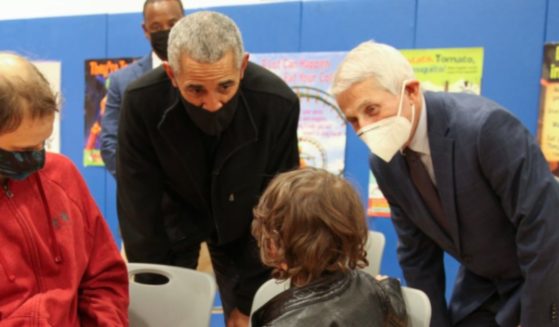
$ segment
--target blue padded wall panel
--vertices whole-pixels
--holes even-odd
[[[149,42],[145,37],[142,27],[143,18],[142,13],[132,13],[128,14],[122,14],[108,15],[107,26],[107,57],[140,57],[145,55],[152,50],[151,49]]]
[[[63,99],[63,108],[61,114],[61,152],[70,158],[77,165],[85,179],[90,190],[102,212],[105,213],[105,169],[96,167],[88,168],[83,168],[84,124],[84,96],[85,88],[84,61],[88,59],[105,57],[106,31],[106,16],[101,14],[96,16],[88,16],[5,21],[0,21],[0,49],[15,51],[33,59],[55,60],[62,62],[62,68],[61,91]],[[115,220],[107,220],[115,236],[117,229]]]
[[[299,51],[300,37],[300,2],[285,2],[280,3],[238,6],[209,8],[209,10],[220,12],[230,17],[236,22],[242,34],[244,41],[244,46],[247,52],[259,53],[278,52],[295,52]]]
[[[417,37],[416,48],[458,47],[480,46],[485,48],[484,71],[482,85],[482,94],[502,104],[517,116],[531,132],[535,133],[537,119],[539,96],[539,82],[542,52],[542,39],[545,27],[546,0],[496,0],[492,1],[480,0],[465,1],[457,0],[420,0],[418,7]]]
[[[327,1],[303,0],[301,40],[301,51],[343,51],[351,49],[360,43],[369,39],[373,39],[379,42],[388,43],[399,48],[410,48],[413,44],[413,34],[415,26],[415,0],[341,0]]]
[[[553,0],[547,0],[548,2],[547,23],[545,39],[546,42],[559,42],[559,1]]]
[[[106,220],[112,222],[111,228],[114,236],[118,243],[121,239],[118,223],[118,218],[116,202],[117,195],[116,192],[116,181],[112,175],[108,171],[105,174],[105,185],[106,185],[104,194],[105,198],[105,216]]]

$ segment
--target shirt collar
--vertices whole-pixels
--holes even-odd
[[[152,51],[151,53],[151,57],[152,69],[154,69],[160,66],[162,63],[161,59]]]

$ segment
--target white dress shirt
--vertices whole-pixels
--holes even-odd
[[[162,63],[161,59],[152,51],[151,53],[152,69],[154,69],[160,66]]]
[[[427,130],[428,132],[427,110],[426,103],[424,97],[422,97],[422,108],[419,119],[417,127],[414,135],[408,147],[412,150],[420,154],[420,159],[425,167],[434,185],[437,186],[436,182],[429,143],[428,135]]]

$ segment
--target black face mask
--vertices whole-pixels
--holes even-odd
[[[217,111],[213,112],[208,111],[200,107],[195,106],[189,103],[188,101],[181,97],[181,99],[188,115],[191,118],[195,125],[207,135],[215,136],[221,134],[230,124],[235,114],[238,103],[239,91],[234,96]]]
[[[161,60],[166,61],[168,60],[167,51],[168,41],[170,30],[164,30],[156,32],[150,33],[150,38],[152,49]]]
[[[7,151],[0,148],[0,175],[11,179],[22,180],[26,178],[34,172],[44,167],[45,160],[45,150],[23,151]]]

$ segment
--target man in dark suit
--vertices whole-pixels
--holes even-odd
[[[399,238],[398,256],[408,285],[425,291],[432,302],[432,326],[558,326],[557,307],[559,303],[559,186],[549,171],[542,153],[530,134],[517,119],[495,102],[476,95],[422,92],[409,63],[397,50],[389,46],[366,41],[350,52],[338,68],[332,89],[349,122],[372,151],[371,168],[391,208],[393,222]],[[461,264],[449,305],[445,302],[445,279],[443,252],[450,254]]]
[[[160,263],[189,267],[187,256],[181,249],[185,243],[206,240],[224,307],[227,326],[247,326],[252,299],[259,286],[269,278],[269,271],[260,261],[256,242],[251,235],[252,209],[269,181],[275,174],[298,167],[297,128],[299,112],[299,99],[284,82],[271,72],[249,61],[244,51],[239,29],[233,21],[224,15],[212,12],[198,12],[185,17],[175,24],[169,36],[169,62],[145,75],[131,85],[124,95],[119,130],[117,160],[118,206],[120,225],[127,255],[130,261]],[[180,206],[175,209],[181,216],[173,233],[169,233],[160,203],[164,193]]]
[[[150,53],[126,67],[113,73],[110,77],[105,112],[102,118],[102,129],[100,137],[101,141],[100,149],[103,160],[108,171],[115,177],[116,171],[116,161],[117,139],[120,108],[124,93],[128,85],[153,68],[160,66],[161,62],[167,60],[167,44],[169,32],[172,27],[184,14],[183,6],[181,0],[145,0],[143,8],[143,16],[144,20],[142,26],[146,39],[150,42],[152,49]]]

